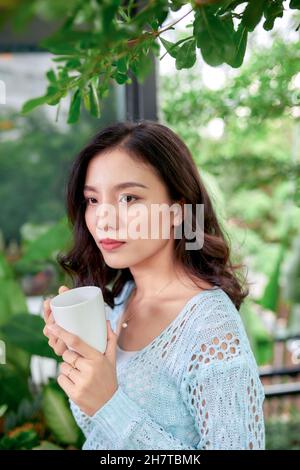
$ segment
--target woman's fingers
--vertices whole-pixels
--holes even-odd
[[[48,343],[50,347],[54,349],[55,345],[56,347],[57,337],[53,335],[50,333],[49,332],[48,339],[49,337]]]
[[[46,299],[43,304],[43,314],[45,322],[47,322],[48,318],[51,313],[50,303],[50,299]]]
[[[58,338],[54,335],[50,333],[49,334],[49,339],[48,343],[50,347],[54,350],[55,354],[58,355],[62,356],[65,351],[66,351],[67,347],[63,341]]]
[[[43,330],[44,335],[49,338],[48,344],[54,351],[58,355],[62,356],[64,352],[68,349],[65,343],[60,339],[49,331],[47,328],[48,324],[56,323],[51,310],[50,303],[51,298],[49,298],[44,301],[44,319],[46,324]],[[59,287],[58,293],[61,294],[69,290],[69,288],[63,285]]]
[[[54,350],[57,355],[62,356],[67,349],[68,349],[66,345],[62,340],[58,339],[55,346]]]
[[[51,309],[50,304],[51,298],[48,298],[44,300],[43,307],[44,319],[46,323],[48,321],[51,314]],[[69,290],[69,288],[63,285],[64,286],[60,286],[58,291],[59,293],[60,294],[64,292]],[[52,318],[51,323],[55,322],[54,321],[53,316],[50,318]]]
[[[61,293],[65,292],[69,290],[69,288],[63,285],[64,286],[60,286],[59,288],[59,292],[58,290],[59,294],[63,294]]]

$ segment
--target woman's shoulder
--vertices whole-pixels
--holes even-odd
[[[199,354],[199,361],[208,364],[222,362],[235,358],[244,358],[253,355],[243,322],[240,313],[227,293],[219,287],[200,292],[189,304],[185,315],[186,323],[183,329],[187,334],[191,351],[197,350]]]
[[[190,313],[190,320],[202,324],[203,321],[207,325],[221,322],[229,318],[234,318],[239,317],[239,312],[231,299],[225,291],[220,287],[214,286],[211,288],[202,290],[192,297],[188,303],[188,309]]]

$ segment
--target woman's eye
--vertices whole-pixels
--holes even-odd
[[[97,200],[94,198],[89,197],[91,198],[86,198],[85,201],[86,201],[88,205],[93,205],[93,202],[91,201],[96,201],[97,204]]]
[[[90,197],[86,197],[85,200],[88,206],[89,205],[96,205],[97,203],[97,199]],[[131,199],[133,198],[135,200],[140,199],[136,197],[131,195],[122,195],[120,199],[127,198]],[[127,204],[133,201],[131,200],[126,199],[128,200],[124,202]]]
[[[139,199],[137,197],[130,195],[123,195],[122,194],[121,199],[124,198],[132,198],[136,200]],[[126,203],[132,202],[133,201],[128,201],[127,199]]]

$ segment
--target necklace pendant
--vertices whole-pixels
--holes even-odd
[[[125,322],[123,322],[122,325],[123,328],[127,328],[128,324]]]

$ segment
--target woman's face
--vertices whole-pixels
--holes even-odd
[[[169,210],[172,205],[165,186],[151,166],[145,164],[132,159],[124,150],[115,149],[95,156],[89,163],[86,176],[85,185],[94,189],[84,189],[84,196],[86,200],[86,206],[85,219],[87,227],[103,255],[105,261],[108,266],[118,269],[133,266],[142,262],[164,248],[167,244],[174,243],[174,239],[172,227],[175,220],[173,210]],[[104,238],[110,238],[126,242],[119,247],[111,250],[106,250],[99,241]],[[118,187],[121,183],[134,182],[143,186],[138,186]]]

